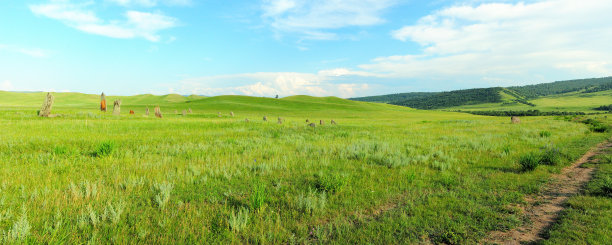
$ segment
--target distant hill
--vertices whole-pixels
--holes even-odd
[[[444,92],[418,93],[420,92],[394,94],[354,98],[350,100],[386,103],[405,106],[420,109],[467,109],[472,110],[497,109],[501,110],[510,109],[533,110],[539,106],[537,102],[543,102],[558,101],[559,95],[564,96],[571,96],[574,102],[576,97],[588,104],[604,102],[607,99],[605,91],[612,91],[612,77],[605,77],[603,78],[579,79],[523,86],[483,88],[450,91]],[[546,99],[549,97],[556,97],[556,99]]]

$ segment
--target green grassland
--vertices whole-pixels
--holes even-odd
[[[0,243],[203,243],[374,243],[378,244],[431,242],[436,243],[476,243],[492,230],[506,230],[525,223],[520,207],[526,195],[537,193],[553,173],[557,173],[592,146],[610,137],[610,133],[593,133],[588,126],[566,117],[522,117],[522,124],[511,124],[508,118],[478,116],[462,113],[417,110],[399,106],[345,100],[333,97],[320,98],[304,96],[295,96],[278,99],[239,96],[195,97],[142,95],[125,97],[108,96],[107,101],[122,98],[122,116],[99,112],[99,96],[70,93],[55,93],[54,118],[40,118],[35,115],[44,98],[44,93],[18,93],[0,92],[0,124],[3,128],[0,143]],[[557,166],[541,165],[533,171],[521,171],[516,161],[524,155],[552,148],[559,149],[563,159]],[[160,104],[164,119],[143,116],[144,108]],[[318,123],[316,128],[306,126],[307,118]],[[195,112],[184,117],[179,113],[190,108]],[[594,118],[609,124],[610,119],[599,116]],[[285,119],[283,124],[276,123],[277,116]],[[126,115],[128,110],[135,110],[137,115]],[[333,118],[339,125],[329,125]],[[319,120],[325,120],[326,125],[318,125]],[[268,115],[268,123],[261,119]]]
[[[598,157],[599,159],[598,163],[594,165],[597,169],[593,179],[587,185],[583,194],[571,198],[567,203],[568,208],[562,212],[560,219],[551,229],[548,233],[548,239],[541,244],[609,244],[612,239],[612,149],[608,149],[607,153]]]

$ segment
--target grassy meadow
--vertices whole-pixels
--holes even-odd
[[[233,96],[206,97],[173,95],[161,96],[146,95],[122,97],[107,96],[108,104],[119,97],[123,102],[121,116],[112,116],[112,105],[106,113],[99,112],[99,95],[56,93],[53,113],[62,115],[54,118],[39,118],[36,113],[44,98],[44,93],[18,93],[0,92],[0,165],[0,243],[153,243],[158,244],[191,243],[449,243],[476,243],[490,231],[510,229],[526,222],[520,208],[526,195],[537,193],[550,177],[598,143],[610,138],[610,132],[593,132],[589,126],[569,117],[524,117],[521,124],[510,124],[510,118],[477,116],[461,113],[416,110],[392,105],[350,101],[332,97],[295,96],[279,99]],[[558,152],[559,160],[553,164],[537,166],[534,171],[523,171],[517,162],[526,155],[552,151]],[[152,110],[160,104],[164,119],[142,116],[147,105]],[[597,116],[592,118],[610,125],[611,119]],[[307,127],[306,119],[317,123],[317,128]],[[182,117],[181,112],[191,108],[193,113]],[[283,124],[276,123],[278,116],[283,118]],[[332,118],[339,125],[330,125]],[[127,115],[133,109],[137,115]]]

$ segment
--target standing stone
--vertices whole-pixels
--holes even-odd
[[[188,111],[184,110],[183,109],[182,116],[186,116],[187,112]]]
[[[146,116],[149,116],[150,111],[147,105],[145,113]]]
[[[520,122],[520,118],[516,116],[512,116],[511,118],[511,122],[514,124],[519,124]]]
[[[103,92],[101,95],[101,101],[100,108],[102,112],[106,112],[107,111],[107,107],[105,95]]]
[[[113,111],[113,115],[120,115],[120,112],[121,100],[115,100],[114,103]]]
[[[47,93],[47,95],[45,101],[44,101],[41,109],[39,112],[39,116],[44,117],[49,117],[51,113],[52,106],[54,102],[54,98],[52,94],[51,93]]]
[[[324,125],[325,124],[323,120],[320,120],[320,125]]]
[[[267,121],[267,116],[264,116],[263,119],[263,121]]]
[[[159,106],[156,106],[154,109],[155,115],[156,117],[161,118],[162,118],[162,114]]]

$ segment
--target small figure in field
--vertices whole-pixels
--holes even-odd
[[[136,113],[132,110],[131,109],[129,113],[131,114],[129,115],[134,115]]]
[[[306,119],[306,123],[310,123],[309,119]]]
[[[105,95],[103,92],[101,95],[101,101],[100,108],[102,112],[106,112],[107,110],[106,100]]]
[[[316,124],[315,123],[311,123],[307,125],[313,128],[317,127],[316,126]]]
[[[267,116],[264,116],[263,119],[263,121],[267,121]]]
[[[182,116],[186,116],[187,112],[188,111],[184,110],[183,109]]]
[[[232,112],[230,112],[230,116],[233,117],[234,117],[234,113]]]
[[[121,100],[115,100],[114,103],[113,111],[113,115],[120,115],[120,112]]]
[[[145,116],[149,116],[150,111],[148,107],[149,106],[146,107]]]
[[[280,116],[278,119],[278,124],[282,124],[283,122],[283,120]]]
[[[193,113],[191,108],[189,108],[188,111],[189,114],[192,114]]]
[[[278,94],[274,97],[277,99],[279,98]]]
[[[511,122],[514,124],[519,124],[520,122],[520,118],[516,116],[512,116],[511,118]]]
[[[218,117],[222,117],[221,112],[218,112]]]
[[[154,109],[155,115],[156,117],[161,118],[163,117],[159,106],[156,106]]]
[[[324,125],[325,124],[323,120],[320,120],[320,125]]]
[[[331,124],[333,125],[337,125],[337,123],[333,120],[331,120]]]
[[[247,122],[248,124],[249,120],[248,117],[247,119],[246,117],[245,122]]]
[[[45,101],[44,101],[41,109],[39,112],[39,116],[44,117],[50,117],[51,113],[52,106],[54,102],[54,98],[52,94],[51,93],[47,93],[47,95]]]

